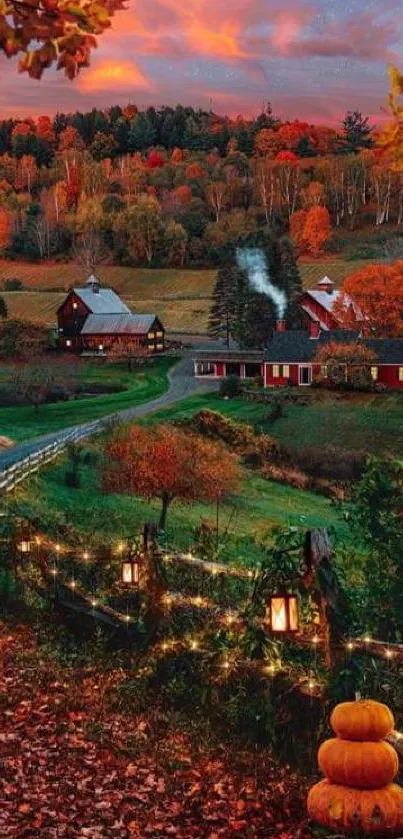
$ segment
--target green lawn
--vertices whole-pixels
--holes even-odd
[[[191,415],[204,408],[210,408],[237,419],[259,425],[263,430],[288,447],[301,449],[306,446],[320,447],[331,445],[337,448],[403,456],[403,394],[398,393],[384,394],[343,394],[312,391],[307,394],[309,402],[306,406],[288,404],[285,408],[285,415],[272,424],[263,419],[270,409],[268,405],[247,402],[241,399],[225,401],[215,394],[192,397],[155,414],[152,419],[172,419]]]
[[[151,502],[123,495],[104,495],[100,489],[99,475],[95,466],[82,467],[82,485],[80,489],[71,489],[65,485],[66,462],[64,461],[45,471],[22,490],[25,510],[46,523],[46,528],[57,537],[57,525],[69,524],[82,535],[83,544],[94,542],[113,544],[142,528],[144,522],[151,519],[158,520],[160,506],[158,502]],[[246,566],[253,566],[261,555],[256,541],[275,526],[325,527],[333,528],[338,542],[350,543],[349,530],[338,509],[328,498],[264,480],[255,473],[245,470],[241,492],[220,508],[220,525],[224,532],[231,518],[230,535],[221,559]],[[167,539],[169,545],[186,549],[193,543],[193,531],[202,518],[215,526],[216,510],[214,505],[198,504],[187,506],[173,503],[168,516]]]
[[[167,372],[172,363],[172,359],[158,358],[139,371],[129,372],[126,365],[118,364],[101,364],[78,362],[83,365],[83,382],[119,384],[128,388],[121,392],[81,398],[70,401],[43,405],[36,409],[30,406],[23,406],[0,408],[0,433],[17,441],[24,440],[74,425],[87,422],[112,413],[147,402],[164,393],[168,386]]]

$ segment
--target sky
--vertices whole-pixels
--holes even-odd
[[[260,112],[263,102],[271,101],[274,114],[283,119],[298,119],[329,125],[339,123],[346,111],[358,108],[375,124],[384,121],[388,87],[387,68],[391,63],[403,69],[403,20],[401,0],[230,0],[127,0],[127,9],[114,15],[110,29],[100,38],[90,65],[72,83],[59,72],[47,70],[39,82],[18,73],[17,60],[0,57],[0,117],[51,114],[57,111],[68,112],[131,102],[139,106],[183,104],[212,109],[219,114],[254,116]]]

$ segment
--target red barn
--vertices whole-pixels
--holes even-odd
[[[61,349],[72,353],[93,352],[104,354],[117,345],[136,350],[143,349],[149,353],[162,352],[165,347],[165,331],[161,322],[155,314],[133,314],[117,294],[111,288],[102,288],[95,277],[91,276],[83,287],[72,288],[58,310],[58,342]]]
[[[311,321],[318,322],[322,330],[337,329],[339,324],[333,310],[340,293],[339,291],[335,289],[334,284],[330,278],[326,276],[319,281],[316,288],[305,290],[302,297],[301,304],[301,308],[304,314],[304,320],[307,327]]]

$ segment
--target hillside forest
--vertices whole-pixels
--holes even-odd
[[[280,122],[268,102],[255,120],[233,119],[182,106],[140,109],[133,105],[99,110],[0,122],[0,253],[4,258],[33,260],[78,258],[89,270],[105,260],[118,265],[146,267],[214,267],[223,264],[238,238],[269,226],[276,236],[290,235],[299,256],[317,257],[327,251],[337,252],[353,241],[355,258],[373,258],[377,228],[396,231],[403,223],[403,178],[398,159],[399,108],[395,101],[401,90],[399,71],[391,70],[391,125],[380,130],[358,111],[347,113],[339,129],[297,121]]]

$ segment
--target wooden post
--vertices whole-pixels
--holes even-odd
[[[304,551],[306,567],[306,572],[303,579],[304,584],[307,589],[312,589],[312,596],[318,608],[320,620],[320,633],[324,643],[324,651],[325,663],[329,668],[333,668],[340,658],[340,651],[343,641],[341,629],[336,616],[340,602],[342,591],[332,567],[333,552],[328,532],[325,528],[307,531]]]
[[[145,567],[144,580],[144,585],[146,609],[144,619],[146,627],[151,639],[154,639],[157,635],[165,613],[163,599],[166,592],[166,588],[156,538],[158,530],[154,522],[149,522],[144,525],[143,536],[144,558]]]

